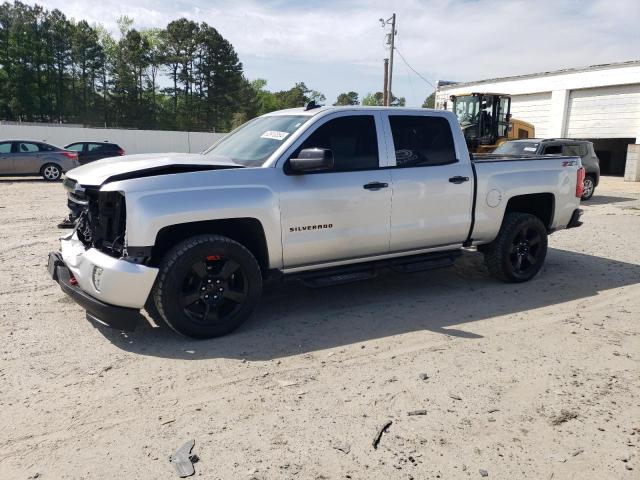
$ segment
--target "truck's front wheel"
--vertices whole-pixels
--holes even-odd
[[[242,245],[226,237],[215,235],[201,235],[186,240],[176,246],[166,255],[161,264],[154,292],[154,303],[162,317],[170,327],[179,333],[196,338],[210,338],[220,336],[230,332],[243,323],[256,307],[262,288],[262,279],[259,266],[254,256]]]
[[[482,248],[487,268],[494,277],[507,282],[522,282],[527,281],[534,277],[543,265],[546,256],[548,239],[546,228],[539,218],[530,214],[513,212],[506,215],[498,235],[494,241]]]

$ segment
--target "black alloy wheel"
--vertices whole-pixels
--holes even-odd
[[[152,294],[152,298],[158,314],[164,322],[178,333],[195,338],[212,338],[231,332],[245,321],[256,307],[262,290],[262,275],[257,260],[249,250],[239,243],[226,237],[215,235],[200,235],[188,239],[175,246],[163,258]]]
[[[513,239],[510,255],[511,264],[515,273],[519,275],[526,275],[529,270],[536,267],[540,259],[541,247],[542,238],[539,232],[535,229],[525,225],[518,231]]]
[[[193,264],[185,277],[181,292],[180,301],[184,313],[195,322],[205,324],[220,322],[224,322],[238,313],[247,299],[248,289],[247,274],[239,263],[229,258],[225,258],[218,255],[210,255]]]
[[[548,242],[546,227],[538,217],[527,213],[514,212],[506,214],[497,237],[494,241],[479,248],[484,254],[485,263],[490,273],[495,277],[506,282],[522,282],[527,281],[534,277],[541,268],[546,257]]]

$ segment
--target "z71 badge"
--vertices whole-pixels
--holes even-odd
[[[296,232],[312,230],[326,229],[330,229],[333,228],[333,224],[320,224],[318,225],[313,225],[297,227],[290,227],[290,232]]]

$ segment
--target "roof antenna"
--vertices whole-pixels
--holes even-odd
[[[313,109],[320,108],[321,106],[317,104],[316,104],[314,100],[310,100],[306,105],[304,109],[304,111],[308,111]]]

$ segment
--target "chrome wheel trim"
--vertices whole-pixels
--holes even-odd
[[[594,183],[592,179],[588,177],[585,177],[583,184],[583,198],[591,196],[593,193],[594,187]]]

